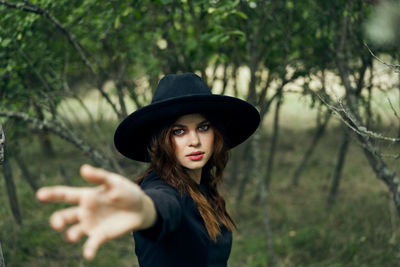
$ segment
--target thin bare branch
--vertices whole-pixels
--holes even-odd
[[[396,159],[396,160],[400,158],[400,153],[396,154],[389,154],[384,153],[380,154],[384,157],[388,157],[391,158]]]
[[[105,158],[102,154],[88,144],[81,138],[77,134],[73,132],[60,121],[41,120],[30,116],[29,114],[18,112],[0,111],[0,117],[5,117],[13,119],[21,120],[31,125],[34,129],[39,130],[46,130],[64,139],[73,144],[77,147],[84,152],[88,154],[91,159],[102,167],[106,168],[110,168],[110,163],[109,159]]]
[[[390,98],[387,98],[388,101],[392,110],[393,110],[393,112],[396,118],[400,120],[400,118],[398,114],[391,101]]]
[[[388,141],[393,142],[400,142],[400,138],[387,137],[379,133],[377,133],[367,129],[365,126],[358,125],[357,121],[355,120],[353,114],[352,116],[351,111],[344,106],[341,99],[337,99],[340,106],[340,108],[334,106],[330,104],[321,96],[317,93],[313,92],[339,119],[347,126],[352,130],[358,134],[362,136],[380,140]]]
[[[394,72],[399,73],[400,73],[400,64],[391,64],[384,61],[374,54],[367,44],[365,42],[364,44],[367,48],[372,56],[381,63],[394,71]]]

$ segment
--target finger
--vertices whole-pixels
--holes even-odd
[[[65,232],[65,234],[64,235],[67,241],[72,242],[77,242],[85,233],[83,229],[81,224],[76,224],[72,226]]]
[[[83,188],[80,188],[65,186],[55,186],[51,187],[44,187],[38,190],[36,194],[37,199],[43,202],[62,202],[75,204],[79,202],[83,192],[87,189]]]
[[[85,258],[88,259],[92,259],[94,258],[97,251],[101,244],[102,244],[108,240],[106,235],[102,234],[104,233],[100,233],[98,234],[94,234],[89,236],[89,237],[85,243],[83,249],[83,253]]]
[[[80,172],[82,177],[86,180],[93,183],[100,184],[104,184],[108,185],[112,182],[111,181],[117,174],[110,172],[100,168],[96,168],[91,166],[87,164],[83,164],[80,170]]]
[[[73,207],[65,209],[52,213],[54,214],[50,217],[50,224],[52,228],[58,231],[61,231],[65,226],[65,225],[73,223],[77,221],[78,221],[78,208],[76,207]]]

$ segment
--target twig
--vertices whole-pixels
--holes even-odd
[[[73,144],[81,150],[88,154],[90,158],[102,167],[110,169],[111,164],[109,159],[104,157],[102,153],[93,148],[88,144],[80,137],[75,133],[73,132],[60,121],[58,120],[49,120],[45,119],[41,120],[30,116],[29,114],[20,112],[0,111],[0,117],[5,117],[14,119],[21,120],[31,125],[37,130],[46,130],[53,133],[62,138]]]
[[[380,154],[384,157],[389,157],[397,160],[398,159],[400,158],[400,153],[396,154]]]
[[[388,101],[392,110],[393,110],[395,117],[400,120],[400,118],[393,105],[392,104],[391,100],[389,99],[391,98],[387,98]]]
[[[384,61],[375,55],[366,43],[363,44],[367,47],[367,48],[372,56],[381,63],[386,66],[390,68],[395,72],[400,73],[400,64],[391,64]]]
[[[396,138],[384,136],[382,134],[374,132],[369,130],[364,126],[362,126],[358,125],[358,123],[351,114],[351,112],[344,107],[340,98],[338,101],[341,106],[341,108],[339,108],[335,107],[330,104],[321,96],[317,93],[313,92],[326,106],[352,130],[358,134],[365,137],[369,137],[375,139],[393,142],[400,142],[400,138]],[[346,114],[345,118],[342,114]]]

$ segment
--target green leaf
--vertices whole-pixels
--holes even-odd
[[[234,31],[230,31],[229,34],[232,35],[236,35],[245,37],[246,36],[244,32],[239,30],[232,30]]]
[[[114,23],[114,28],[117,29],[119,28],[120,24],[120,15],[118,15],[115,20]]]
[[[209,40],[210,43],[215,43],[219,41],[222,37],[224,34],[219,34],[212,36]]]
[[[220,39],[220,43],[224,43],[230,39],[230,37],[231,36],[227,35],[225,36]]]
[[[1,41],[1,46],[5,48],[6,47],[11,43],[11,39],[10,38],[6,38]]]
[[[132,11],[134,11],[132,7],[127,7],[129,8],[126,8],[122,14],[123,17],[124,15],[124,17],[132,13],[134,12]]]
[[[240,11],[234,11],[233,13],[244,19],[248,19],[248,17],[244,12]]]

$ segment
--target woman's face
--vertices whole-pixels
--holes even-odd
[[[172,137],[175,147],[175,154],[178,161],[181,165],[189,170],[199,170],[205,165],[213,154],[214,144],[214,131],[209,122],[203,115],[195,113],[197,114],[190,114],[182,116],[172,125]]]

